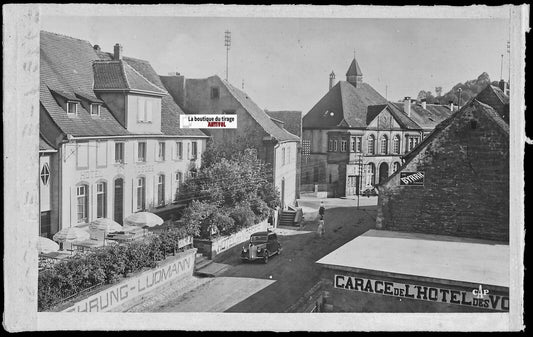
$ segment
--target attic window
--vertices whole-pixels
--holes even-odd
[[[96,103],[92,103],[91,105],[90,103],[90,112],[91,116],[100,116],[100,104]]]
[[[72,101],[67,101],[67,114],[73,115],[77,115],[78,109],[78,102]]]

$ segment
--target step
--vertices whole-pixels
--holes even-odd
[[[195,272],[196,275],[208,277],[215,277],[220,274],[222,273],[230,267],[231,266],[226,264],[216,263],[211,261],[211,263],[207,265],[197,269]]]
[[[204,268],[209,265],[213,263],[213,261],[208,259],[206,259],[200,262],[195,264],[195,270],[198,270]]]

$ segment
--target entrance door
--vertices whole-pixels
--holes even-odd
[[[123,196],[124,182],[122,178],[119,178],[115,180],[114,187],[114,219],[117,223],[122,224],[123,222]]]
[[[347,196],[350,196],[357,195],[358,188],[359,176],[357,176],[351,175],[353,176],[348,176],[347,185]]]
[[[387,163],[383,163],[380,165],[379,172],[379,183],[380,183],[388,177],[389,167]]]

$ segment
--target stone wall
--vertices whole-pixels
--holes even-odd
[[[266,231],[268,227],[268,221],[264,220],[258,224],[252,226],[244,229],[238,232],[228,236],[219,237],[212,240],[204,239],[194,239],[194,246],[202,253],[210,259],[212,259],[217,255],[245,241],[249,240],[251,234],[262,231]]]
[[[479,110],[480,106],[468,109],[458,116],[413,157],[401,171],[406,172],[424,171],[425,175],[424,186],[400,186],[399,173],[379,188],[379,195],[377,227],[392,230],[460,236],[508,242],[509,238],[509,134],[488,114]]]

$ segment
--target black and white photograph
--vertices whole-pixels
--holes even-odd
[[[525,32],[529,30],[529,5],[489,7],[286,6],[43,4],[4,6],[4,234],[6,247],[4,255],[5,299],[4,327],[9,331],[66,330],[371,331],[523,331],[523,303],[524,193],[523,189]]]

